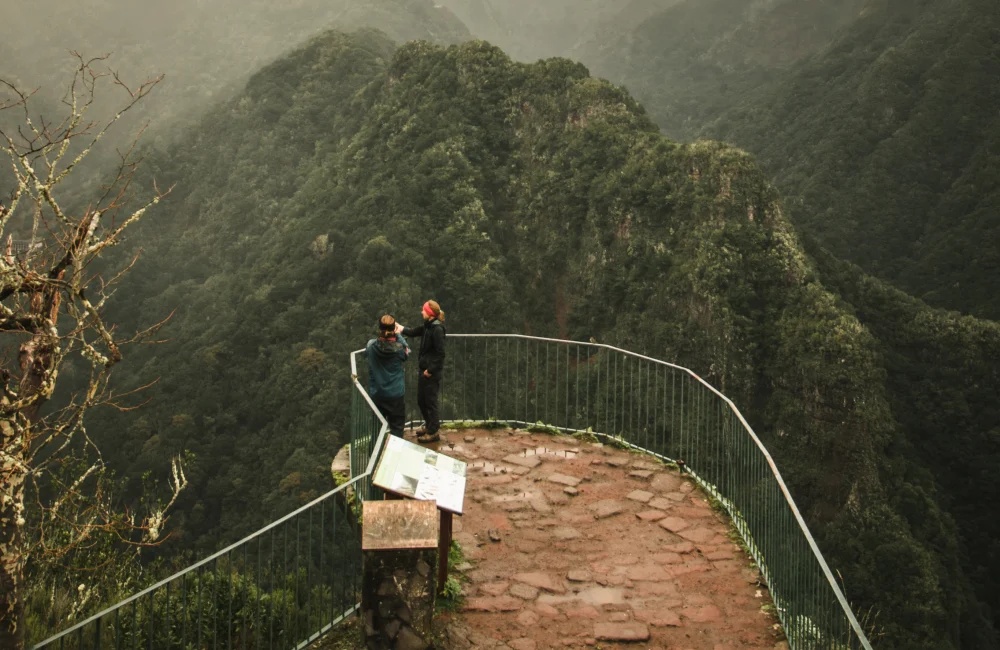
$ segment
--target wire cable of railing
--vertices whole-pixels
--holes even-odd
[[[450,422],[491,421],[508,425],[600,437],[677,464],[727,511],[750,556],[760,569],[791,648],[808,649],[872,648],[800,513],[770,453],[730,399],[688,368],[608,345],[511,334],[452,334],[442,393],[442,417]],[[380,492],[370,481],[389,430],[363,383],[367,370],[361,349],[350,354],[351,380],[350,444],[352,477],[348,482],[234,544],[35,646],[92,648],[148,645],[156,640],[185,642],[196,627],[197,648],[211,635],[213,647],[302,649],[356,612],[361,553],[356,540],[342,533],[354,521],[347,496],[352,489],[357,499],[380,498]],[[251,610],[257,621],[253,640],[233,618],[236,611],[246,618]],[[407,395],[416,392],[416,363],[407,363]],[[189,601],[196,598],[197,621],[189,613]],[[203,597],[212,601],[206,625]],[[407,420],[420,421],[411,404]],[[327,526],[327,511],[332,510],[332,526]]]

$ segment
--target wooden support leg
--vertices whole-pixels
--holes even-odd
[[[438,592],[443,593],[448,576],[448,560],[452,537],[452,531],[453,515],[450,511],[439,510],[440,514],[439,560],[438,563]]]

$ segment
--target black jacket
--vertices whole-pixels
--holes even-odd
[[[443,371],[446,354],[445,349],[446,328],[438,319],[430,321],[425,321],[423,325],[413,328],[404,328],[402,333],[404,337],[421,337],[421,342],[419,354],[419,368],[421,372],[427,370],[432,377],[440,377]]]

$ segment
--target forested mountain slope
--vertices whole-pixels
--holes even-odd
[[[793,202],[796,221],[832,251],[933,304],[993,319],[1000,317],[1000,97],[1000,3],[979,0],[946,2],[878,3],[843,34],[830,49],[804,63],[779,82],[740,101],[703,129],[703,135],[727,139],[754,152]]]
[[[934,305],[988,318],[1000,319],[1000,207],[998,150],[1000,83],[1000,4],[986,0],[759,0],[637,0],[627,3],[536,3],[533,9],[483,0],[447,0],[474,32],[514,52],[572,56],[588,65],[592,73],[628,87],[668,136],[684,141],[705,138],[730,142],[755,154],[787,198],[795,225],[820,239],[834,253]],[[545,40],[536,36],[539,30],[559,35]]]
[[[1000,4],[986,0],[778,0],[762,3],[690,0],[658,12],[614,38],[590,42],[575,52],[596,73],[628,86],[668,135],[686,140],[701,137],[731,142],[755,154],[786,196],[797,225],[823,242],[831,251],[935,305],[989,318],[1000,318],[1000,209],[998,149],[1000,84]]]
[[[848,596],[859,608],[879,610],[887,648],[990,648],[997,643],[991,622],[970,584],[994,580],[984,536],[967,536],[957,521],[972,521],[988,501],[967,503],[966,465],[928,468],[930,448],[958,435],[990,436],[951,429],[964,404],[958,399],[937,404],[940,428],[913,421],[899,401],[923,379],[893,376],[894,350],[880,337],[893,326],[859,322],[852,306],[827,290],[784,215],[776,192],[747,154],[718,144],[679,145],[666,139],[631,96],[564,59],[521,65],[482,41],[445,49],[419,42],[396,47],[380,33],[326,34],[254,75],[241,95],[215,109],[168,153],[150,156],[145,173],[177,189],[138,229],[121,255],[146,249],[139,267],[116,297],[123,332],[179,311],[164,332],[170,342],[132,354],[119,376],[124,388],[159,378],[149,405],[135,413],[94,418],[89,429],[100,433],[109,457],[132,481],[186,448],[196,455],[166,553],[216,548],[328,488],[328,462],[342,441],[349,401],[348,352],[361,346],[385,309],[405,320],[428,295],[443,303],[453,332],[520,331],[610,342],[689,365],[731,396],[765,438],[830,561],[845,577]],[[995,348],[995,329],[969,319],[979,338],[940,338],[940,354],[973,359]],[[996,464],[995,450],[979,449],[981,467]],[[981,391],[997,386],[996,375],[983,371]],[[933,312],[913,302],[916,316]]]

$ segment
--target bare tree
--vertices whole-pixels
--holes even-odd
[[[23,616],[26,569],[33,563],[60,559],[108,534],[127,544],[148,545],[160,542],[166,515],[186,483],[179,459],[173,462],[170,501],[141,514],[116,510],[102,455],[85,426],[86,411],[100,405],[130,410],[136,391],[119,395],[109,384],[110,374],[126,345],[150,340],[164,323],[125,337],[104,319],[104,308],[121,278],[136,262],[135,257],[107,275],[96,268],[103,253],[122,241],[122,235],[167,194],[154,186],[148,198],[135,202],[138,134],[128,149],[118,152],[120,163],[110,183],[100,185],[92,202],[62,198],[67,180],[116,123],[151,92],[162,76],[130,88],[116,73],[97,71],[108,57],[86,59],[74,52],[76,71],[63,100],[62,119],[54,121],[32,114],[32,94],[0,78],[0,144],[9,158],[13,189],[0,206],[0,447],[0,648],[23,648]],[[107,122],[92,121],[88,115],[100,86],[122,93],[122,108]],[[61,369],[74,373],[71,390],[56,391]]]

